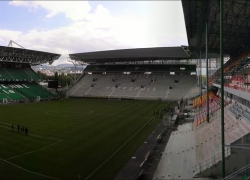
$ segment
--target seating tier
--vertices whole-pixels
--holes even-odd
[[[0,68],[0,81],[36,81],[40,80],[40,78],[32,69],[28,68],[22,69],[24,68]]]
[[[19,83],[0,84],[0,103],[2,102],[4,98],[7,98],[9,102],[10,101],[15,101],[30,100],[35,101],[39,95],[40,99],[50,99],[57,98],[56,95],[55,95],[38,84],[34,83]]]
[[[99,96],[112,97],[124,97],[142,99],[158,99],[179,100],[195,85],[196,81],[196,76],[188,75],[180,75],[158,74],[116,74],[112,75],[98,74],[93,74],[91,75],[85,74],[72,88],[68,90],[67,95],[73,97],[92,96],[101,97]],[[175,82],[176,79],[179,82]],[[172,89],[169,87],[172,86]]]
[[[5,85],[1,84],[0,85],[0,92],[4,94],[6,95],[4,96],[6,96],[13,100],[23,100],[26,98],[15,91],[11,88]]]

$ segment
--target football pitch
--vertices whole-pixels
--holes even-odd
[[[144,141],[161,121],[160,117],[154,117],[154,112],[170,105],[168,102],[155,101],[149,101],[86,99],[66,99],[62,100],[22,104],[4,105],[0,106],[0,179],[113,179]],[[29,135],[17,131],[17,125],[28,127]],[[14,131],[10,130],[13,123]]]

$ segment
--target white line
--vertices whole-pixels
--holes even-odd
[[[170,92],[169,87],[166,92],[165,99],[167,99],[169,94],[169,90]]]
[[[154,120],[155,116],[154,116],[146,123],[133,135],[118,149],[108,158],[95,170],[86,178],[86,180],[90,177],[99,169],[110,159],[120,150],[135,136],[148,124],[153,120]],[[64,140],[48,137],[43,137],[38,135],[32,134],[30,134],[30,135],[41,138],[44,138],[56,140],[59,142],[56,142],[48,146],[42,148],[38,150],[36,150],[19,155],[14,157],[8,159],[11,159],[22,156],[28,154],[29,154],[36,151],[42,150],[49,147],[54,145]],[[10,162],[1,158],[0,159],[1,160],[18,168],[30,173],[38,175],[52,179],[56,179],[57,180],[57,178],[52,177],[44,175],[44,174],[37,173],[32,171],[30,171],[17,165]],[[13,125],[12,124],[1,122],[0,123],[9,125]],[[6,127],[0,125],[0,127],[8,129],[11,129]],[[142,102],[142,104],[144,103],[146,102]],[[31,109],[33,108],[29,108],[27,109]],[[166,107],[168,105],[167,103]]]
[[[47,146],[40,149],[35,150],[25,153],[15,156],[12,157],[5,160],[10,160],[16,158],[29,154],[33,153],[34,152],[43,150],[58,143],[62,141],[58,141],[56,142],[51,144]]]
[[[3,124],[12,125],[12,124],[1,122],[0,123]]]
[[[10,158],[6,160],[5,160],[1,158],[0,159],[1,160],[9,164],[11,164],[11,165],[23,170],[28,172],[34,174],[45,177],[51,179],[57,179],[59,178],[50,177],[52,176],[47,176],[43,174],[38,173],[33,171],[30,171],[22,167],[12,163],[8,161],[7,160],[22,156],[26,154],[28,154],[32,152],[27,152],[29,153],[22,154],[18,156]],[[53,145],[62,141],[63,140],[56,142],[52,144],[41,149],[40,150],[47,148]],[[11,129],[6,127],[0,125],[0,127],[7,129]],[[41,136],[39,136],[32,134],[32,136],[36,136],[38,137],[45,138]],[[0,123],[5,124],[11,125],[11,124],[0,122]],[[47,138],[49,139],[55,139],[53,138]],[[59,140],[58,138],[57,140]],[[36,149],[35,151],[37,151]],[[45,137],[46,138],[48,137]]]
[[[30,173],[45,177],[51,179],[59,180],[60,179],[56,178],[50,176],[46,176],[46,175],[31,171],[28,170],[24,168],[10,162],[1,158],[0,159],[1,160],[16,167]]]
[[[24,153],[16,156],[11,157],[5,160],[8,160],[23,156],[24,155],[26,155],[34,152],[43,150],[56,144],[63,141],[64,140],[49,137],[45,137],[33,134],[29,134],[29,135],[40,138],[45,139],[57,140],[57,142],[55,142],[47,146],[43,147],[42,148],[27,152],[28,153]],[[11,129],[10,128],[3,126],[0,125],[0,127],[7,129]],[[5,124],[11,125],[11,124],[0,122],[0,123]]]
[[[70,95],[73,95],[79,88],[82,87],[83,84],[85,83],[85,81],[82,82],[81,85],[79,85],[79,87],[76,88]],[[80,83],[79,84],[80,84]]]
[[[94,170],[89,176],[84,179],[86,180],[88,179],[99,169],[110,159],[120,150],[135,136],[150,122],[154,119],[155,116],[153,117],[145,124],[133,135],[117,150],[108,158],[98,167],[96,167],[98,168]]]
[[[120,150],[135,136],[148,124],[152,122],[150,121],[153,121],[156,116],[154,116],[147,122],[145,123],[147,124],[145,124],[133,135],[118,149],[108,158],[98,167],[96,167],[98,168],[94,170],[90,175],[85,178],[85,180],[89,179],[95,172],[99,169],[110,159]],[[169,103],[165,105],[164,108],[168,105],[169,105]],[[142,103],[144,103],[143,101]]]
[[[92,87],[90,87],[90,88],[87,92],[86,91],[84,95],[87,95],[88,92],[91,91]]]
[[[107,96],[111,96],[116,89],[114,88],[110,94]]]
[[[45,177],[51,179],[59,180],[57,179],[59,178],[50,177],[52,176],[47,176],[43,174],[38,173],[33,171],[30,171],[17,165],[12,163],[7,160],[9,160],[22,156],[33,153],[34,152],[43,150],[56,144],[63,141],[64,140],[49,137],[45,137],[33,134],[29,134],[29,135],[40,138],[46,139],[57,140],[57,142],[51,144],[40,149],[39,149],[32,151],[9,158],[5,160],[1,158],[0,159],[1,160],[12,165],[30,173]],[[12,129],[4,126],[3,126],[0,125],[0,127],[7,129]],[[0,123],[4,124],[11,125],[11,124],[3,122],[0,122]]]

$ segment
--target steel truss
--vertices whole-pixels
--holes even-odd
[[[245,46],[249,45],[250,33],[249,29],[250,27],[250,2],[241,0],[237,1],[233,0],[224,0],[223,13],[224,18],[223,23],[224,48],[224,53],[233,56],[241,49]],[[220,29],[220,15],[219,17],[220,9],[220,5],[218,0],[210,0],[206,7],[208,12],[208,28],[209,36],[208,47],[212,49],[218,49],[219,53],[220,37],[219,31]],[[205,33],[206,32],[202,31],[201,43],[201,47],[205,47]]]
[[[0,46],[0,62],[4,62],[21,63],[28,63],[33,66],[36,65],[47,63],[51,64],[61,56],[60,54],[56,54],[45,52],[30,50],[26,49],[16,48],[10,47]]]
[[[190,51],[195,55],[191,58],[195,58],[199,57],[199,51],[205,52],[205,20],[208,19],[208,53],[214,52],[219,54],[220,40],[220,5],[218,0],[206,0],[202,1],[196,0],[182,0],[183,9],[187,32]],[[249,30],[250,26],[250,1],[246,0],[224,0],[223,13],[224,18],[223,22],[224,48],[224,54],[233,57],[239,54],[239,51],[242,51],[242,48],[249,47],[250,32]]]

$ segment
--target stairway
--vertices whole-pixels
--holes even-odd
[[[196,164],[193,168],[193,173],[194,171],[196,177],[207,177],[213,174],[220,173],[218,168],[220,168],[221,160],[222,159],[221,152],[221,120],[220,111],[217,111],[211,118],[209,123],[206,122],[200,125],[195,128],[196,132]],[[225,107],[224,123],[225,122],[224,132],[225,142],[226,145],[231,145],[241,140],[242,138],[250,133],[250,123],[243,119],[236,119],[229,109],[232,105],[231,103]],[[232,164],[231,160],[232,153],[230,148],[225,148],[225,156],[228,164]],[[234,159],[238,157],[233,156]]]

